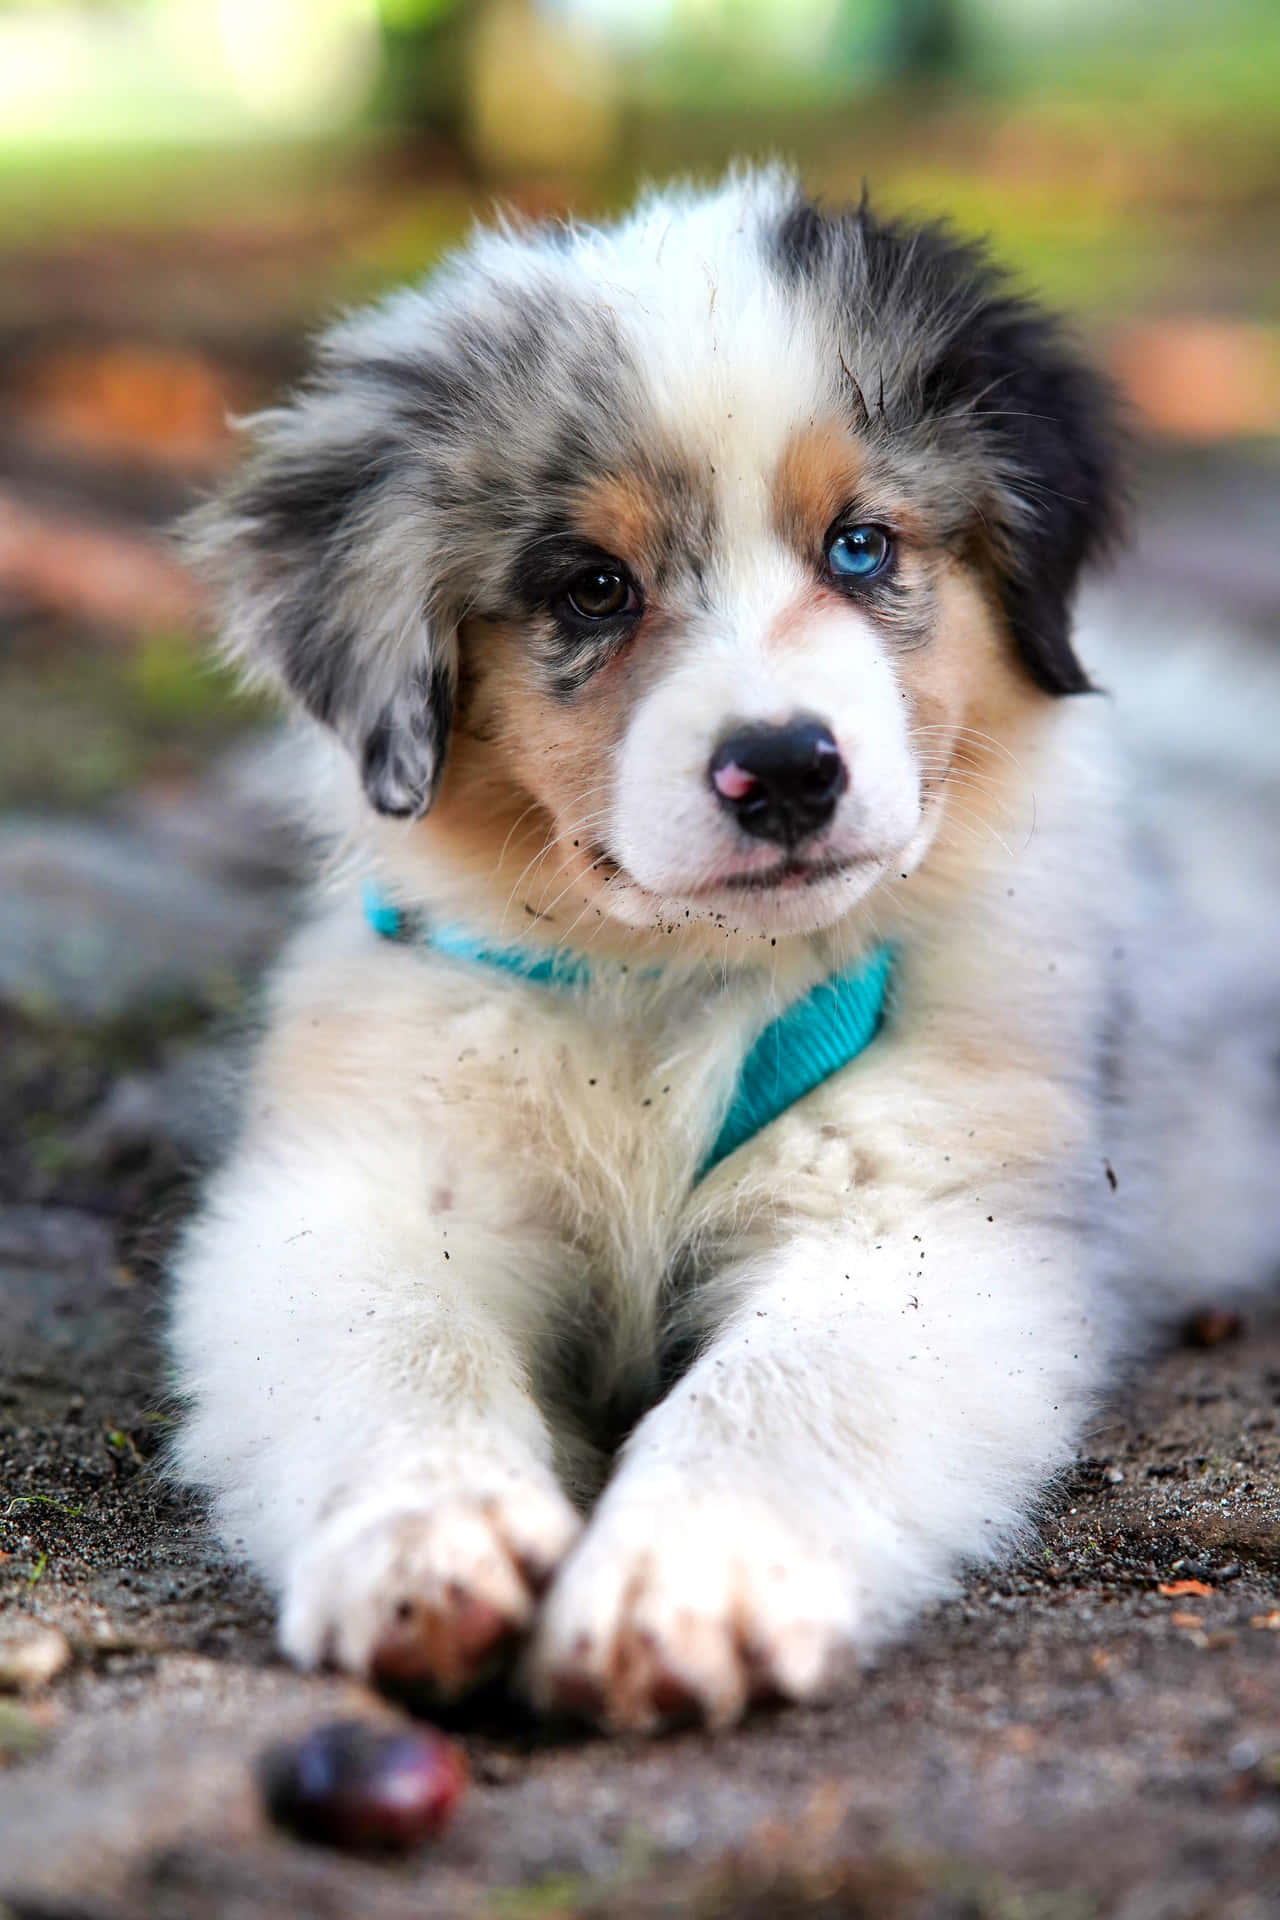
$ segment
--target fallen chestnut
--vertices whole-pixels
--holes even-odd
[[[458,1747],[431,1728],[388,1729],[353,1720],[320,1725],[298,1742],[279,1744],[263,1754],[258,1776],[271,1818],[307,1840],[351,1851],[404,1852],[437,1833],[450,1819],[467,1783],[466,1763]]]
[[[1243,1330],[1243,1319],[1237,1311],[1223,1307],[1209,1307],[1190,1314],[1183,1325],[1183,1344],[1203,1348],[1211,1348],[1240,1337]]]

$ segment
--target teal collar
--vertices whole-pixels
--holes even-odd
[[[891,949],[883,945],[852,969],[828,977],[766,1027],[745,1055],[730,1107],[714,1143],[698,1169],[699,1180],[788,1109],[854,1060],[874,1039],[882,1024],[892,963]],[[434,925],[429,929],[370,889],[366,891],[366,915],[373,929],[385,938],[402,942],[418,940],[454,957],[498,969],[534,983],[565,989],[590,983],[589,963],[566,953],[484,945],[456,927]]]

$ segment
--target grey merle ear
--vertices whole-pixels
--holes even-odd
[[[432,804],[443,769],[452,719],[457,670],[454,625],[438,609],[431,505],[414,482],[414,464],[390,414],[350,374],[341,384],[319,380],[286,406],[260,414],[246,424],[254,440],[248,459],[222,495],[190,516],[185,528],[187,553],[218,595],[224,646],[252,680],[275,683],[339,736],[355,757],[369,801],[382,814],[417,818]]]
[[[881,222],[865,206],[832,217],[799,200],[785,217],[777,237],[777,257],[787,278],[818,283],[846,326],[848,354],[861,367],[860,415],[869,432],[912,438],[976,511],[969,532],[986,550],[1013,641],[1033,680],[1055,695],[1086,691],[1090,682],[1071,644],[1071,607],[1081,568],[1112,542],[1122,517],[1115,399],[1108,384],[1074,354],[1056,320],[1013,292],[982,247],[960,241],[944,226]],[[880,342],[893,343],[880,376]]]

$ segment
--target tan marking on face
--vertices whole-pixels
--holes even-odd
[[[792,435],[775,469],[772,486],[774,524],[782,537],[807,558],[816,557],[835,518],[858,501],[871,518],[883,517],[890,522],[897,542],[924,545],[929,539],[929,517],[912,498],[909,484],[878,469],[873,453],[849,428],[834,420],[809,425]]]
[[[778,462],[772,481],[774,522],[783,538],[804,555],[813,555],[820,549],[822,538],[837,514],[857,496],[865,466],[851,433],[834,421],[811,424],[793,435]]]
[[[1024,730],[1028,714],[1039,714],[1053,697],[1038,690],[1021,668],[1001,610],[985,578],[968,563],[949,557],[940,568],[937,584],[937,615],[934,641],[914,660],[904,663],[904,673],[922,710],[931,702],[949,712],[959,709],[965,724],[983,729],[1001,741]]]
[[[1014,690],[1015,679],[1000,623],[978,579],[967,567],[948,559],[939,567],[934,590],[934,616],[929,644],[905,654],[898,662],[898,675],[910,702],[912,731],[920,742],[930,742],[926,756],[929,767],[940,769],[951,757],[960,728],[971,727],[998,735],[996,728],[986,724]]]
[[[576,530],[607,552],[627,562],[641,579],[652,578],[658,567],[667,518],[660,492],[644,474],[632,471],[604,476],[578,492],[570,516]]]
[[[592,679],[593,699],[566,705],[550,698],[530,657],[528,636],[521,625],[474,620],[466,623],[462,641],[468,664],[446,772],[436,804],[421,827],[435,846],[504,888],[509,901],[506,930],[513,940],[526,936],[534,921],[548,915],[558,930],[576,922],[585,934],[610,870],[596,858],[614,765],[629,706],[625,659],[614,660]]]
[[[935,617],[930,644],[900,656],[896,670],[910,707],[909,738],[921,772],[924,807],[943,825],[912,879],[914,894],[934,881],[949,891],[975,884],[973,877],[1001,838],[1017,839],[1029,832],[1034,814],[1024,757],[1051,696],[1038,689],[1022,671],[997,603],[981,571],[953,557],[940,566],[935,587]],[[944,831],[949,818],[957,830]]]

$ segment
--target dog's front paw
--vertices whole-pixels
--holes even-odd
[[[488,1677],[528,1629],[536,1600],[572,1543],[581,1522],[561,1493],[524,1481],[509,1491],[412,1503],[404,1498],[349,1507],[325,1526],[295,1564],[284,1592],[279,1638],[286,1653],[302,1665],[334,1664],[395,1689],[423,1690],[443,1699],[456,1697]]]
[[[756,1699],[808,1700],[830,1690],[853,1666],[854,1598],[847,1570],[799,1533],[770,1505],[755,1498],[690,1494],[667,1504],[632,1498],[606,1502],[547,1597],[526,1673],[532,1696],[543,1709],[589,1717],[612,1729],[653,1730],[665,1724],[700,1719],[713,1726],[727,1726]]]

